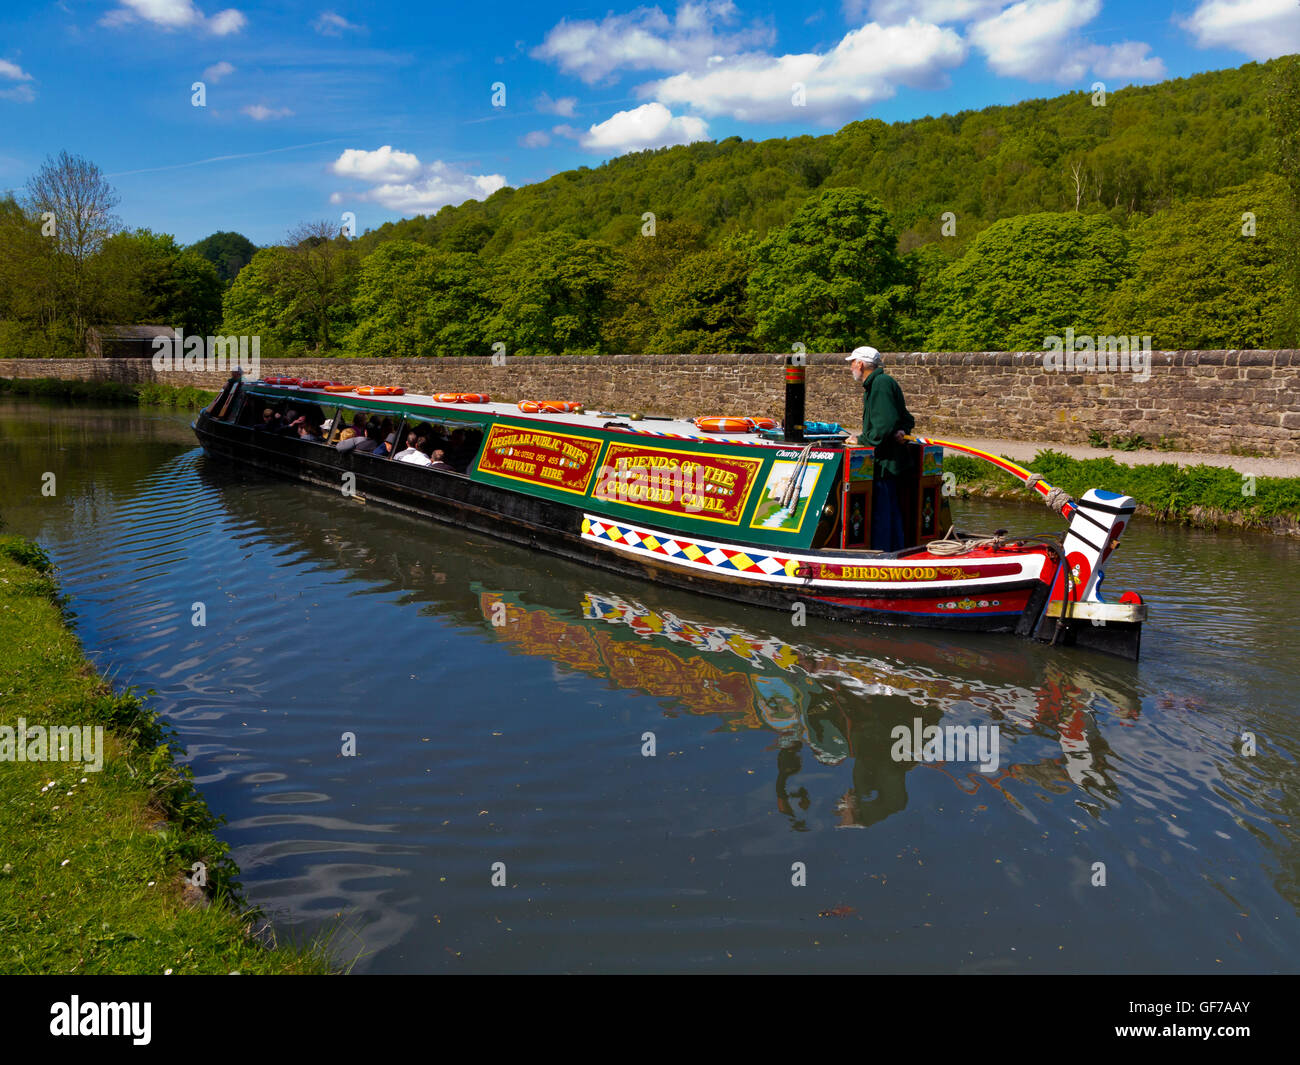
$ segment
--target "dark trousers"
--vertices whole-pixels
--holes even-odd
[[[883,476],[875,480],[873,487],[873,504],[871,546],[875,550],[898,551],[904,547],[904,531],[898,480],[894,477]]]

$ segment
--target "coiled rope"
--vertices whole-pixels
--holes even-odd
[[[996,535],[953,536],[956,525],[952,525],[944,536],[928,543],[925,550],[932,555],[947,557],[961,555],[979,549],[1000,547],[1006,542],[1004,536]]]

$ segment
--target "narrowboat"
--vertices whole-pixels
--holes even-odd
[[[907,549],[880,551],[871,544],[874,450],[847,444],[845,430],[804,420],[804,368],[798,355],[787,361],[783,423],[745,417],[654,418],[628,412],[587,410],[579,402],[536,399],[503,404],[484,394],[407,394],[402,389],[289,378],[246,380],[235,370],[215,402],[199,413],[193,426],[206,455],[333,489],[346,499],[386,504],[517,544],[716,597],[785,610],[797,622],[808,615],[879,624],[1000,632],[1137,659],[1146,606],[1139,594],[1125,591],[1117,603],[1102,599],[1103,568],[1136,509],[1133,498],[1092,488],[1076,501],[1016,464],[952,441],[909,436],[912,473],[899,484]],[[972,535],[953,527],[943,467],[945,449],[986,459],[1030,484],[1067,525],[1055,536]],[[371,431],[373,450],[338,448],[339,438],[351,426]]]

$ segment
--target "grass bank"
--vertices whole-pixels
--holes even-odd
[[[0,973],[179,974],[327,973],[333,969],[323,944],[267,946],[251,935],[260,915],[241,905],[236,867],[213,832],[219,824],[193,786],[190,770],[176,765],[165,725],[133,693],[117,694],[87,662],[61,608],[50,562],[39,547],[21,538],[0,536],[0,841]],[[47,744],[47,758],[62,748],[84,760],[16,761],[19,718],[25,723],[27,753],[42,753],[34,728],[73,727],[82,735],[102,725],[103,747],[77,748],[77,740],[67,734]],[[206,887],[196,886],[195,863],[204,863]],[[102,769],[93,771],[92,749],[102,754]]]
[[[217,393],[186,386],[182,387],[153,383],[133,385],[116,382],[71,380],[55,378],[0,378],[0,395],[49,398],[110,404],[122,404],[190,410],[198,410],[206,406],[216,397]]]
[[[1174,463],[1128,466],[1109,458],[1075,459],[1050,449],[1039,451],[1028,467],[1052,484],[1076,497],[1091,487],[1129,494],[1139,502],[1138,513],[1160,521],[1203,527],[1235,526],[1293,535],[1300,534],[1300,478],[1259,477],[1249,480],[1232,469],[1202,465],[1180,466]],[[971,494],[1004,498],[1041,498],[1009,474],[982,460],[950,453],[945,456],[944,470],[956,474],[958,490]]]

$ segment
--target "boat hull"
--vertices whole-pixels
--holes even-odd
[[[715,541],[606,518],[585,508],[511,491],[464,476],[333,449],[208,418],[204,411],[193,426],[206,454],[238,466],[290,477],[333,491],[342,507],[372,501],[574,561],[718,598],[836,620],[963,631],[1036,634],[1049,596],[1054,561],[1047,547],[996,558],[937,559],[922,555],[867,557],[877,565],[865,568],[861,551],[792,551]],[[890,580],[858,579],[864,569],[894,577]]]

